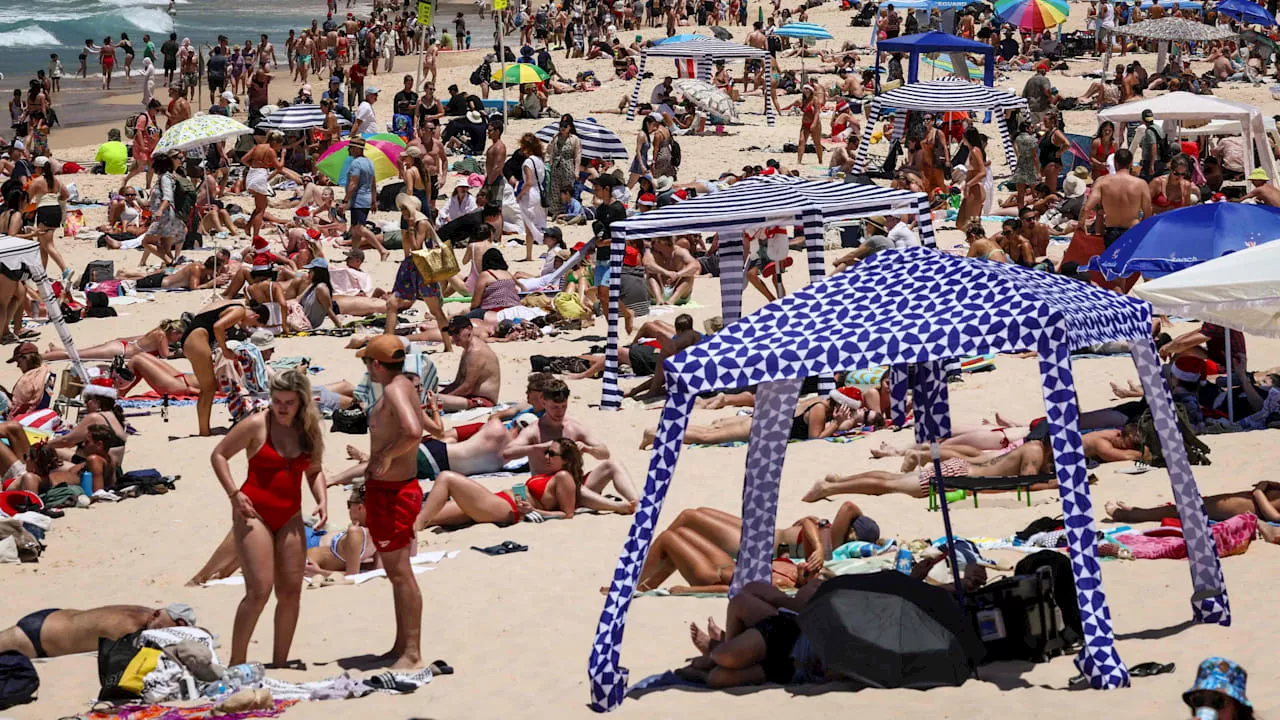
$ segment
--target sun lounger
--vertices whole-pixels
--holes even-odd
[[[1038,474],[1022,476],[970,477],[972,476],[949,477],[942,478],[943,488],[962,489],[972,495],[974,507],[978,507],[978,493],[982,491],[1003,490],[1015,490],[1019,500],[1026,492],[1026,505],[1031,507],[1031,486],[1056,480],[1056,474]],[[940,509],[936,491],[931,483],[929,495],[929,511],[935,511]]]

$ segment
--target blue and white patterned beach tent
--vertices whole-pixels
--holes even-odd
[[[824,276],[823,226],[826,222],[888,214],[915,214],[922,242],[931,248],[935,243],[927,196],[921,193],[850,183],[806,181],[774,175],[740,181],[726,190],[700,196],[650,212],[635,215],[612,225],[609,325],[601,408],[619,409],[623,396],[617,382],[619,341],[617,308],[620,304],[622,267],[627,239],[648,238],[688,233],[719,234],[720,274],[722,314],[725,324],[740,318],[744,278],[743,232],[766,226],[791,226],[804,236],[810,282],[816,282]]]
[[[985,86],[957,78],[944,78],[938,80],[908,84],[874,97],[856,154],[852,171],[860,172],[864,169],[872,135],[876,125],[882,115],[896,111],[917,111],[935,113],[958,111],[993,111],[1008,165],[1012,170],[1016,165],[1016,159],[1004,113],[1013,110],[1027,110],[1026,99],[1000,89]],[[905,113],[899,112],[895,116],[893,137],[902,136],[905,124]]]
[[[1011,265],[956,257],[923,247],[881,252],[850,270],[808,286],[736,322],[665,362],[668,397],[658,428],[643,495],[609,589],[589,662],[592,708],[603,712],[619,706],[627,691],[627,670],[620,664],[619,649],[632,594],[655,531],[695,399],[701,393],[758,384],[755,411],[745,465],[741,546],[730,593],[751,581],[769,582],[780,476],[801,378],[880,365],[892,365],[900,378],[913,365],[917,441],[938,441],[950,435],[949,400],[940,360],[958,356],[1031,350],[1039,354],[1045,407],[1085,639],[1076,663],[1095,689],[1128,686],[1129,673],[1114,647],[1110,613],[1102,586],[1071,363],[1071,349],[1109,341],[1128,341],[1160,436],[1188,549],[1193,584],[1192,607],[1198,623],[1230,623],[1227,593],[1202,502],[1188,462],[1150,332],[1151,309],[1148,303],[1059,276]]]
[[[765,50],[737,43],[710,38],[700,37],[682,42],[668,42],[643,49],[639,59],[638,72],[626,116],[629,121],[635,118],[641,85],[644,78],[647,59],[653,57],[694,60],[697,65],[697,78],[710,82],[712,75],[712,67],[715,61],[736,62],[752,60],[762,62],[765,85],[764,100],[767,123],[771,128],[775,123],[775,109],[772,103],[772,56]]]

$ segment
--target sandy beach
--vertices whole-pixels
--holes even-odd
[[[587,514],[574,519],[501,528],[490,525],[418,536],[419,550],[459,550],[462,554],[417,577],[424,598],[423,660],[445,659],[457,670],[409,695],[297,704],[284,714],[289,718],[592,718],[586,667],[602,603],[632,518]],[[1177,664],[1175,673],[1135,680],[1126,691],[1068,691],[1068,680],[1077,673],[1070,656],[1039,664],[1003,663],[981,667],[979,681],[933,691],[873,690],[796,695],[776,687],[728,692],[665,690],[627,701],[615,714],[618,718],[827,717],[855,712],[869,716],[946,718],[1187,717],[1181,698],[1200,660],[1211,655],[1229,656],[1250,671],[1249,695],[1259,718],[1280,715],[1279,665],[1267,638],[1280,627],[1269,582],[1280,575],[1280,549],[1256,541],[1246,554],[1222,560],[1234,618],[1231,628],[1191,623],[1191,583],[1186,561],[1102,561],[1119,654],[1131,666],[1147,661]],[[195,408],[182,406],[163,421],[158,412],[133,418],[126,466],[182,475],[176,492],[73,511],[55,522],[39,564],[0,565],[0,628],[39,608],[188,602],[227,652],[240,586],[184,587],[230,527],[231,512],[207,460],[218,438],[195,437]],[[390,648],[393,630],[390,584],[378,579],[363,585],[306,589],[292,655],[309,664],[305,671],[272,671],[272,675],[292,682],[330,677]],[[632,681],[682,665],[693,653],[687,622],[723,618],[726,600],[641,597],[633,601],[621,657]],[[829,518],[839,504],[800,502],[811,483],[830,473],[898,469],[899,458],[872,460],[868,452],[883,441],[905,446],[912,432],[883,431],[850,443],[792,443],[784,469],[778,518],[785,525],[806,514]],[[768,128],[757,94],[744,103],[743,122],[719,136],[682,139],[681,182],[776,158],[790,169],[796,157],[744,149],[796,141],[798,116],[786,115]],[[994,411],[1024,421],[1044,415],[1037,360],[1000,356],[993,372],[971,375],[950,390],[954,422],[976,424]],[[657,527],[664,528],[681,509],[708,506],[739,515],[746,448],[686,448]],[[1277,430],[1201,437],[1212,449],[1212,466],[1194,468],[1202,494],[1236,491],[1276,477]],[[650,453],[638,448],[643,429],[657,425],[658,408],[601,412],[598,381],[572,381],[569,416],[592,426],[638,483],[646,476]],[[2,718],[58,718],[85,711],[98,692],[95,656],[80,655],[35,661],[42,683],[38,702],[1,712]],[[971,537],[1007,536],[1038,518],[1062,513],[1056,492],[1037,492],[1030,507],[1011,496],[983,496],[978,509],[968,501],[952,506],[955,533]],[[155,301],[122,307],[118,319],[81,321],[70,329],[79,346],[144,332],[162,321],[199,308],[210,293],[155,293]],[[58,159],[89,162],[109,127],[120,127],[131,109],[125,94],[99,102],[80,101],[81,90],[64,90],[88,124],[55,130],[51,144]],[[1124,462],[1100,466],[1092,492],[1099,529],[1110,528],[1101,509],[1110,499],[1151,506],[1173,501],[1167,472],[1121,475]],[[605,335],[602,323],[552,339],[493,345],[502,361],[502,398],[522,399],[531,355],[572,355],[587,350],[580,337]],[[884,537],[932,539],[943,535],[942,520],[919,499],[885,496],[852,498],[881,525]],[[342,337],[277,339],[276,356],[302,355],[321,368],[312,383],[358,379],[363,368]],[[552,96],[554,110],[596,119],[616,131],[632,151],[636,128],[615,110],[632,83],[612,79],[594,92]],[[1108,383],[1138,379],[1128,356],[1075,362],[1080,405],[1088,410],[1116,404]],[[77,275],[91,259],[110,259],[120,268],[137,265],[138,252],[100,249],[85,240],[57,240]],[[849,15],[829,3],[809,13],[837,37],[826,46],[868,42],[869,29],[849,27]],[[415,67],[414,57],[398,57],[393,71],[366,80],[383,89],[376,110],[384,127],[391,116],[392,97]],[[1065,97],[1082,95],[1100,61],[1086,56],[1049,75]],[[438,88],[466,82],[484,50],[441,54]],[[720,313],[719,282],[699,277],[690,310],[696,325]],[[368,437],[326,433],[325,471],[347,468],[345,445],[368,449]],[[1215,94],[1258,106],[1269,116],[1280,108],[1264,87],[1231,83]],[[1280,341],[1249,337],[1250,369],[1280,366]],[[121,178],[84,174],[71,177],[83,198],[104,199]],[[273,604],[267,605],[250,648],[250,660],[266,661],[270,654]],[[608,61],[565,60],[561,51],[554,57],[563,77],[588,68],[608,78]],[[1097,125],[1093,110],[1065,112],[1067,131],[1092,135]],[[391,287],[399,252],[390,261],[365,263],[378,287]],[[471,549],[509,540],[529,546],[525,553],[492,558]],[[330,530],[346,528],[345,492],[329,491]],[[513,120],[503,135],[508,147],[549,121]],[[941,249],[961,247],[963,236],[939,217]],[[432,355],[444,379],[455,375],[459,353]],[[270,96],[291,99],[297,90],[277,71]],[[541,264],[516,262],[524,251],[511,246],[505,253],[514,270],[537,271]],[[569,226],[563,230],[568,245],[590,239],[590,228]],[[997,84],[1020,92],[1030,73],[1018,72]],[[1083,27],[1086,4],[1073,4],[1068,30]],[[997,183],[1009,175],[1002,152],[992,151]],[[731,410],[696,410],[693,423],[734,414]],[[802,283],[804,261],[798,254],[787,287]],[[763,298],[748,288],[743,312],[760,308]],[[85,211],[88,227],[105,222],[105,208]],[[11,387],[18,371],[3,364],[0,382]],[[215,428],[229,423],[221,404],[212,413]],[[47,326],[37,341],[41,348],[58,340]],[[991,557],[1014,564],[1021,554],[993,551]],[[237,480],[246,472],[242,455],[231,463]],[[671,65],[657,60],[649,68],[661,78]],[[999,147],[995,125],[980,128]],[[663,30],[644,28],[637,33],[652,40]],[[1131,55],[1151,69],[1155,55]],[[375,213],[377,222],[395,221],[393,213]],[[487,483],[496,491],[509,484],[506,478]],[[782,66],[799,69],[799,59],[789,57]],[[739,42],[747,29],[730,27]]]

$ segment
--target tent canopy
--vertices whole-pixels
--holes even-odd
[[[1135,287],[1132,294],[1149,301],[1163,313],[1195,318],[1252,334],[1280,338],[1280,242],[1268,242],[1211,260]]]
[[[1247,104],[1234,102],[1215,96],[1209,96],[1177,91],[1139,101],[1113,106],[1098,113],[1099,122],[1107,120],[1117,123],[1140,122],[1143,111],[1151,110],[1157,122],[1162,122],[1167,137],[1177,136],[1175,124],[1187,121],[1231,120],[1241,123],[1245,144],[1254,148],[1273,184],[1280,184],[1274,154],[1268,143],[1262,112],[1256,107]],[[1254,170],[1254,153],[1244,152],[1246,174]]]
[[[1201,499],[1178,433],[1173,407],[1150,333],[1151,308],[1147,303],[1063,277],[1016,266],[956,257],[923,247],[881,252],[847,271],[800,289],[664,361],[668,394],[653,447],[644,492],[620,556],[599,621],[589,663],[593,709],[612,710],[624,700],[628,678],[619,651],[629,606],[670,484],[698,392],[757,385],[754,416],[745,464],[740,550],[730,592],[735,595],[747,582],[768,581],[774,547],[778,494],[801,378],[890,363],[895,403],[900,406],[912,362],[917,441],[935,442],[950,435],[949,403],[943,361],[963,354],[1034,349],[1038,354],[1054,470],[1059,487],[1085,641],[1076,665],[1096,689],[1128,685],[1128,672],[1115,649],[1109,610],[1098,565],[1092,510],[1070,355],[1072,349],[1110,340],[1128,340],[1164,449],[1187,544],[1194,589],[1191,601],[1197,622],[1229,624],[1230,615],[1224,582]]]
[[[921,33],[880,41],[876,44],[876,81],[879,82],[879,70],[882,52],[901,52],[909,54],[907,83],[918,83],[919,55],[929,53],[978,53],[985,56],[983,84],[989,87],[994,86],[994,74],[995,68],[994,55],[995,49],[989,44],[967,39],[954,35],[934,30]]]
[[[719,61],[744,61],[750,59],[762,61],[765,84],[764,102],[767,124],[771,127],[775,125],[775,109],[772,103],[772,56],[768,51],[742,44],[704,37],[697,37],[683,42],[667,42],[643,49],[640,56],[638,72],[626,116],[628,120],[634,120],[642,81],[646,77],[645,68],[649,57],[658,57],[695,60],[697,64],[697,78],[710,81],[713,62]]]
[[[1112,32],[1116,34],[1158,40],[1181,42],[1197,42],[1226,39],[1237,35],[1228,29],[1212,26],[1202,22],[1189,20],[1178,17],[1164,17],[1126,25],[1117,25]]]
[[[618,384],[618,308],[625,241],[629,238],[647,238],[693,232],[718,234],[720,239],[722,315],[727,323],[740,317],[743,286],[743,232],[768,226],[793,226],[805,242],[809,281],[817,281],[825,275],[822,235],[824,222],[876,215],[913,212],[917,218],[922,244],[932,247],[935,243],[927,196],[921,193],[850,183],[821,182],[771,176],[743,180],[723,190],[618,221],[612,227],[609,328],[601,407],[613,409],[621,406],[622,394]]]

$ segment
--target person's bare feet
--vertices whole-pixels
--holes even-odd
[[[645,429],[642,436],[642,440],[638,449],[645,450],[651,448],[656,438],[656,431],[652,429]]]
[[[1011,422],[1005,418],[1001,416],[1000,412],[996,412],[994,416],[997,425],[1007,428],[1014,427],[1017,425]]]
[[[725,394],[718,394],[704,401],[702,405],[703,409],[720,409],[724,407],[725,398]],[[50,346],[52,350],[52,342]]]
[[[825,499],[828,495],[828,485],[838,479],[838,475],[830,474],[823,479],[816,482],[802,497],[802,501],[810,503]]]
[[[712,649],[716,645],[723,641],[724,637],[724,630],[717,624],[713,618],[709,616],[708,618],[707,631],[711,644]]]
[[[347,458],[358,462],[366,462],[369,458],[368,454],[352,445],[346,445]]]
[[[1257,530],[1259,534],[1267,543],[1274,544],[1280,544],[1280,528],[1273,526],[1260,518],[1257,519]]]
[[[885,440],[879,447],[870,449],[870,453],[871,457],[876,459],[893,456],[901,455],[903,452],[893,447]]]
[[[1110,518],[1121,521],[1126,521],[1133,509],[1130,505],[1121,501],[1107,501],[1104,506],[1105,511]]]
[[[689,627],[690,639],[695,648],[700,654],[704,655],[708,653],[710,648],[710,637],[707,631],[702,630],[696,622],[690,622]]]

